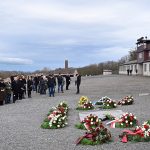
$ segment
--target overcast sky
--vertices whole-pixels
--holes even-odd
[[[122,56],[127,55],[129,50],[136,47],[136,40],[142,36],[146,36],[150,38],[150,0],[0,0],[0,70],[10,70],[33,71],[47,67],[51,69],[62,67],[63,69],[65,59],[69,60],[69,67],[82,67],[91,64],[120,59]]]

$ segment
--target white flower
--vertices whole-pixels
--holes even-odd
[[[66,125],[69,123],[65,122]]]
[[[60,128],[60,125],[57,125],[58,128]]]
[[[131,125],[134,123],[130,122],[130,126]]]
[[[128,120],[124,121],[127,123],[128,123]]]
[[[90,123],[93,124],[93,122]]]
[[[116,106],[116,103],[113,105]]]
[[[106,105],[109,106],[109,104]]]
[[[136,126],[136,128],[138,131],[140,127],[138,126]]]
[[[120,124],[123,126],[123,123]]]
[[[125,119],[127,119],[127,116],[125,116]]]
[[[135,119],[138,117],[134,116],[134,120]]]

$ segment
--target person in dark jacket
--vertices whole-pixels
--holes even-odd
[[[5,100],[5,94],[6,96],[5,91],[6,86],[3,79],[0,79],[0,105],[3,105]]]
[[[23,90],[22,98],[25,99],[26,91],[26,86],[27,82],[26,84],[26,79],[24,75],[22,75],[21,78],[22,78]]]
[[[58,89],[58,93],[60,92],[60,88],[62,93],[63,93],[63,84],[64,84],[62,75],[59,73],[59,75],[57,77]]]
[[[13,94],[13,102],[14,104],[17,99],[18,101],[19,96],[18,88],[17,79],[17,75],[15,78],[14,76],[11,83],[11,87]]]
[[[30,78],[32,77],[28,77],[27,82],[27,88],[28,94],[28,98],[31,98],[31,94],[33,83],[32,79]]]
[[[70,83],[70,79],[71,81],[70,76],[68,73],[66,76],[66,90],[68,90]]]
[[[39,77],[36,75],[33,80],[34,80],[34,85],[36,93],[38,92],[38,87],[39,81]]]
[[[11,100],[11,91],[12,93],[11,89],[11,85],[10,81],[6,81],[8,82],[5,82],[6,88],[5,89],[6,93],[5,98],[5,104],[9,104]]]
[[[24,82],[21,75],[20,77],[19,75],[17,82],[18,90],[19,96],[19,100],[22,100],[24,91]]]
[[[77,90],[76,94],[79,94],[80,93],[80,89],[79,89],[81,82],[81,75],[77,74],[76,73],[77,78],[75,82],[76,82]]]
[[[47,85],[48,85],[49,93],[49,97],[53,96],[54,98],[54,90],[56,83],[55,79],[53,75],[49,75]]]

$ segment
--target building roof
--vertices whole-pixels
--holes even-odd
[[[137,64],[137,60],[132,60],[134,61],[129,61],[123,64],[126,65],[133,64]]]

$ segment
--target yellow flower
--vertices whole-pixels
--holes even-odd
[[[81,105],[85,104],[86,102],[90,102],[89,101],[88,97],[84,96],[81,96],[79,101],[78,104]]]

